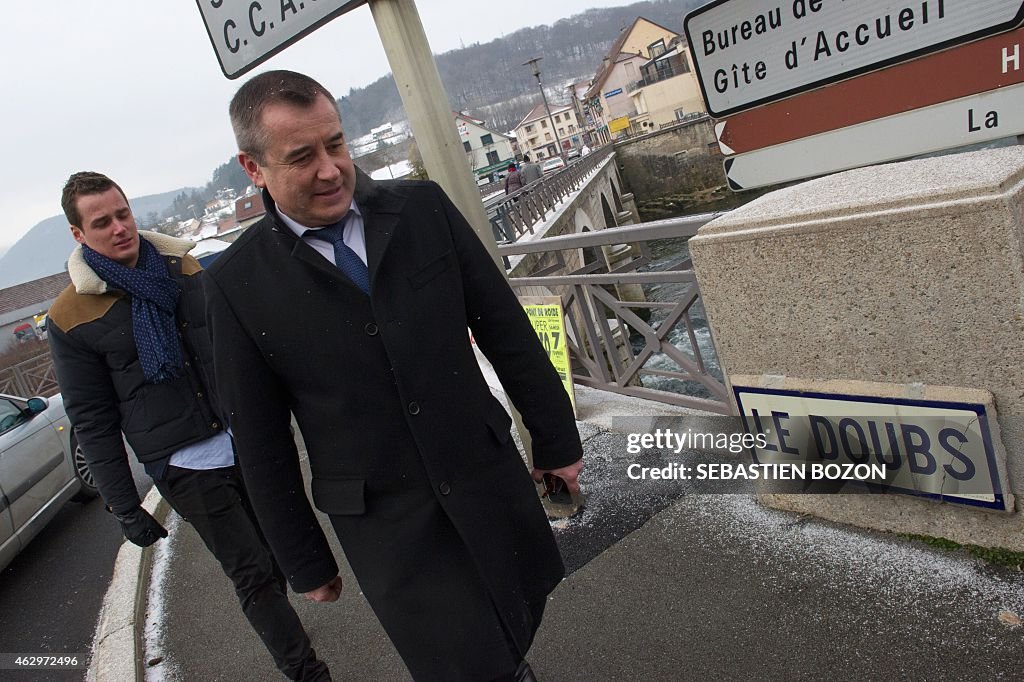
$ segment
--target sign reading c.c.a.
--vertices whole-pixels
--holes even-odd
[[[368,0],[196,0],[222,71],[228,79],[237,78],[336,17],[365,4]]]
[[[983,3],[942,0],[857,0],[716,0],[688,14],[683,26],[694,57],[694,65],[709,114],[718,118],[863,73],[1015,28],[1024,21],[1023,0],[987,0]]]

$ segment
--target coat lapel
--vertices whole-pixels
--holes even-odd
[[[376,275],[398,223],[405,200],[402,196],[379,185],[356,167],[356,188],[354,198],[363,217],[368,266],[372,293]],[[301,239],[297,238],[291,230],[279,222],[276,215],[276,206],[268,192],[264,191],[264,202],[272,219],[272,229],[280,235],[283,242],[291,245],[290,255],[318,270],[358,290],[353,283],[334,266]]]
[[[280,229],[287,230],[294,243],[291,252],[291,256],[307,264],[321,272],[350,286],[356,288],[354,284],[335,266],[328,261],[315,250],[301,239],[295,237],[287,227],[278,228]]]
[[[376,280],[376,276],[398,224],[405,198],[378,184],[357,168],[357,179],[355,200],[363,216],[368,266],[372,294]]]

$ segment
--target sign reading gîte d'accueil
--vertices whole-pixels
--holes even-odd
[[[734,391],[747,432],[766,437],[765,447],[753,449],[759,463],[785,463],[809,469],[833,467],[838,471],[860,467],[872,470],[872,477],[856,477],[878,492],[911,494],[969,506],[1001,511],[1012,509],[1012,499],[1007,488],[1005,456],[996,446],[988,411],[983,404],[835,394],[734,386]]]
[[[223,73],[230,79],[237,78],[334,18],[367,3],[365,0],[196,0]]]
[[[718,118],[836,81],[1014,28],[1024,21],[1023,0],[792,0],[716,0],[688,14],[683,24],[694,58],[696,71],[710,115]]]

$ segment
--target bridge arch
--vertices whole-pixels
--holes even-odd
[[[605,227],[614,227],[619,226],[615,216],[615,212],[613,212],[609,204],[607,197],[603,191],[600,194],[601,198],[601,202],[605,223]]]
[[[593,263],[602,261],[599,249],[596,247],[585,247],[578,250],[579,264],[574,268],[569,268],[572,270],[587,266]],[[595,223],[583,208],[577,208],[574,217],[576,233],[583,233],[593,231]]]

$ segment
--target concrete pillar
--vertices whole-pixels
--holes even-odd
[[[472,226],[495,260],[496,265],[501,266],[492,232],[481,201],[479,191],[467,162],[451,109],[421,22],[414,0],[370,0],[369,4],[426,169],[431,179],[439,183]]]
[[[635,201],[635,196],[632,192],[622,194],[620,198],[624,211],[630,211],[634,217],[640,216]]]
[[[893,415],[880,406],[946,403],[995,404],[997,420],[986,410],[992,430],[991,463],[979,444],[962,449],[978,467],[1004,482],[1018,502],[1007,511],[990,511],[908,495],[789,495],[768,497],[768,504],[880,529],[946,537],[959,542],[1024,550],[1024,516],[1019,502],[1024,494],[1024,166],[1024,148],[1017,146],[852,170],[772,192],[704,226],[690,242],[692,258],[724,371],[731,386],[752,386],[784,400],[805,401],[793,411],[803,416],[824,404],[816,395],[868,397],[862,415]],[[966,485],[939,467],[929,472],[913,469],[904,455],[902,469],[945,484]],[[907,407],[895,421],[914,418]]]

